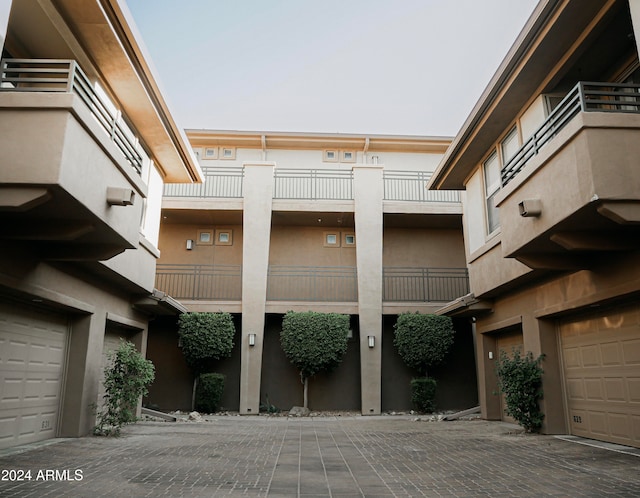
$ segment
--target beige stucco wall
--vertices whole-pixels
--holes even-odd
[[[462,234],[460,230],[454,229],[433,229],[385,228],[383,242],[383,267],[404,267],[461,268],[466,267]]]
[[[332,227],[273,226],[272,231],[269,263],[273,265],[310,266],[356,266],[356,247],[327,247],[324,243],[326,233],[336,234],[339,238],[343,233],[355,234],[355,228]]]

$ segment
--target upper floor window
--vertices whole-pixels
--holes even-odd
[[[500,173],[500,165],[497,152],[495,150],[483,164],[485,199],[487,223],[487,229],[489,234],[498,229],[500,225],[498,208],[495,205],[495,197],[501,188]]]
[[[519,139],[517,131],[517,128],[514,127],[506,136],[501,143],[502,166],[507,164],[509,160],[513,157],[520,147],[519,143]]]

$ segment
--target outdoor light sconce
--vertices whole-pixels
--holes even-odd
[[[191,250],[193,249],[194,241],[191,239],[187,239],[186,242],[186,250]]]
[[[255,346],[256,334],[254,333],[250,333],[248,336],[249,347],[250,346]]]
[[[107,189],[107,201],[108,205],[113,206],[124,206],[133,205],[135,200],[135,194],[132,189],[127,188],[109,187]]]
[[[518,204],[519,212],[522,217],[537,217],[541,215],[542,204],[540,199],[525,199]]]
[[[375,346],[375,336],[368,336],[368,347],[370,348],[374,348]]]

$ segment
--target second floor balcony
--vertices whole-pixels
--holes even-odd
[[[356,267],[300,266],[270,265],[268,271],[266,301],[324,302],[356,303],[358,299],[358,285]],[[211,301],[240,301],[242,297],[242,269],[240,265],[209,265],[157,264],[156,288],[180,300]],[[451,301],[469,292],[469,282],[466,268],[412,268],[384,267],[383,272],[383,302],[428,303],[442,303]]]
[[[502,251],[504,256],[516,258],[531,268],[567,270],[589,268],[599,260],[603,253],[633,250],[640,235],[640,188],[636,158],[640,155],[640,85],[579,82],[502,170],[503,188],[496,198],[500,216]]]
[[[28,240],[46,260],[96,261],[109,259],[127,249],[137,247],[140,239],[139,231],[144,199],[148,190],[140,175],[148,158],[124,116],[98,87],[92,83],[74,60],[22,59],[3,59],[0,63],[0,146],[0,211],[1,239]]]

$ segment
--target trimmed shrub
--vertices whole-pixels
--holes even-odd
[[[407,366],[416,370],[423,375],[427,375],[427,369],[442,363],[453,344],[455,331],[451,318],[432,314],[404,313],[399,315],[394,326],[394,344]]]
[[[225,375],[217,373],[205,373],[200,375],[196,390],[195,403],[195,409],[200,412],[205,413],[214,413],[218,410],[224,389]]]
[[[97,415],[97,424],[93,431],[97,435],[119,435],[122,426],[137,421],[136,414],[139,399],[148,393],[148,387],[155,378],[155,370],[151,361],[146,359],[136,350],[134,345],[127,341],[121,340],[119,348],[108,355],[108,364],[104,370],[104,386],[105,390],[104,403],[100,411]]]
[[[196,375],[205,371],[212,360],[216,360],[230,356],[234,345],[235,326],[231,315],[225,312],[217,313],[194,313],[180,314],[179,321],[179,331],[181,346],[186,362]]]
[[[415,378],[410,381],[411,393],[411,401],[416,410],[421,412],[430,413],[435,410],[435,405],[434,401],[437,383],[435,379],[426,377]]]
[[[507,414],[511,416],[528,432],[537,432],[541,428],[544,416],[539,407],[539,400],[543,397],[542,386],[542,375],[543,371],[540,365],[545,355],[541,355],[535,360],[531,351],[522,357],[518,350],[514,350],[512,358],[502,350],[497,367],[497,372],[499,389],[505,396]]]

